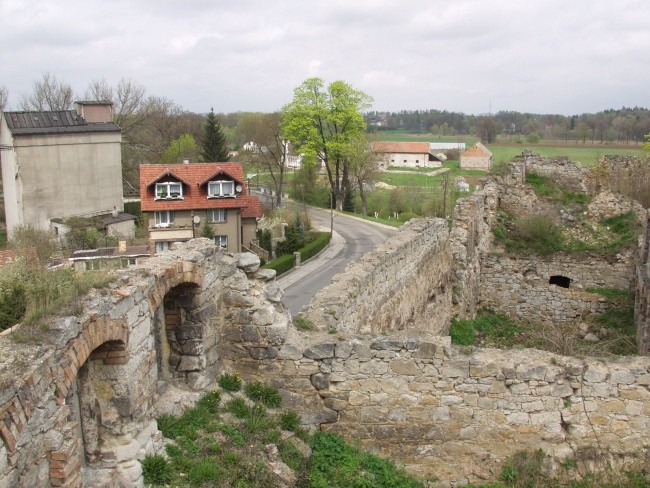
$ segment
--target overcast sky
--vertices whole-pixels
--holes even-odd
[[[194,112],[270,111],[278,110],[292,98],[293,89],[308,77],[319,76],[327,83],[341,79],[374,97],[374,110],[426,109],[431,108],[477,114],[505,110],[540,113],[578,114],[625,106],[650,106],[650,0],[169,0],[0,0],[0,84],[9,89],[9,106],[16,110],[19,94],[30,92],[33,81],[48,72],[70,83],[79,99],[91,80],[104,77],[112,85],[122,77],[131,78],[145,86],[149,95],[166,97]]]

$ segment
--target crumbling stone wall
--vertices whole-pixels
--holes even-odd
[[[635,322],[637,329],[637,336],[638,354],[650,356],[650,210],[646,210],[645,226],[638,252],[636,266]]]
[[[272,270],[259,270],[259,259],[251,254],[232,255],[219,250],[206,238],[180,244],[139,266],[121,271],[117,282],[100,291],[95,291],[83,300],[81,316],[54,320],[45,331],[18,328],[19,338],[39,334],[36,341],[17,342],[11,331],[0,336],[0,487],[30,486],[109,486],[122,487],[143,486],[139,460],[163,447],[153,414],[160,387],[172,382],[179,388],[201,390],[214,381],[220,369],[218,350],[222,317],[234,302],[243,306],[237,320],[245,326],[280,324],[275,330],[286,328],[288,320],[279,301],[281,295]],[[86,465],[83,480],[80,467]]]
[[[481,289],[479,305],[515,318],[526,319],[548,323],[573,321],[607,310],[607,300],[600,295],[586,292],[586,288],[611,288],[632,291],[634,284],[634,266],[633,251],[629,250],[621,254],[608,258],[596,255],[590,256],[554,255],[550,257],[522,257],[497,254],[486,254],[482,256],[480,284]],[[571,279],[568,289],[549,282],[551,276],[562,276]]]
[[[491,228],[495,220],[499,197],[498,187],[493,183],[488,183],[483,189],[466,198],[457,201],[454,211],[454,219],[451,234],[451,249],[453,257],[453,267],[454,277],[453,296],[454,314],[462,318],[474,318],[480,294],[481,255],[491,248],[493,238]]]
[[[590,170],[570,161],[568,157],[562,157],[550,158],[528,151],[524,151],[521,156],[514,159],[515,163],[523,161],[525,165],[526,172],[548,177],[566,190],[576,193],[586,193],[587,191],[585,180]]]
[[[286,406],[301,412],[304,422],[320,424],[321,429],[336,432],[372,451],[404,463],[410,472],[452,481],[478,481],[496,478],[505,459],[520,450],[541,448],[554,458],[556,468],[560,461],[591,449],[604,451],[620,464],[638,461],[650,439],[650,358],[630,358],[609,362],[592,359],[582,360],[534,350],[464,349],[450,346],[449,337],[391,335],[335,336],[321,333],[309,335],[290,330],[286,343],[276,346],[275,358],[261,361],[250,355],[251,347],[245,343],[223,355],[225,367],[241,372],[245,378],[269,381],[282,391]]]
[[[418,219],[407,223],[400,232],[381,246],[347,267],[344,273],[336,276],[331,284],[316,294],[312,300],[306,316],[324,331],[330,328],[348,332],[391,332],[407,329],[446,334],[451,316],[452,270],[448,225],[445,219]]]

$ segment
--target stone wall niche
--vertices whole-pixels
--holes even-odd
[[[217,306],[212,302],[203,305],[199,286],[193,283],[181,283],[173,288],[166,294],[155,318],[157,334],[158,364],[159,378],[172,382],[175,386],[197,390],[202,389],[207,384],[206,375],[206,368],[216,364],[217,358],[211,356],[216,354],[216,348],[212,347],[216,341],[216,335],[209,325]]]

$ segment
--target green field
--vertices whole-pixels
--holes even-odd
[[[505,141],[487,145],[493,153],[493,158],[495,162],[509,161],[521,154],[525,148],[544,156],[553,157],[565,156],[574,162],[579,162],[586,167],[595,166],[600,158],[607,155],[636,156],[640,157],[643,153],[639,146],[625,145],[601,145],[597,143],[592,144],[588,141],[584,144],[578,142],[564,141],[543,140],[538,144],[531,144],[524,142],[520,144],[512,143],[512,141]],[[465,142],[468,147],[477,141],[477,137],[468,135],[454,136],[440,136],[429,133],[414,134],[403,131],[386,131],[376,133],[378,138],[384,141],[403,142],[407,141],[420,142]]]

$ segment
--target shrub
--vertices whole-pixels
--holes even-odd
[[[237,373],[223,373],[218,380],[218,385],[226,391],[233,392],[241,390],[241,379]]]
[[[50,232],[38,229],[26,225],[22,225],[14,228],[13,232],[9,241],[9,247],[13,249],[35,249],[40,263],[46,263],[56,250],[56,244]]]
[[[331,234],[328,232],[323,232],[321,233],[316,233],[314,239],[312,240],[302,248],[300,250],[301,260],[304,261],[314,256],[327,246],[331,238]]]
[[[166,459],[164,456],[156,455],[146,455],[142,462],[142,472],[144,479],[145,485],[162,485],[171,482],[173,475],[172,466]]]
[[[526,141],[531,144],[536,144],[540,142],[540,137],[538,133],[534,132],[530,133],[529,133],[526,138]]]
[[[254,401],[258,401],[269,407],[274,408],[281,406],[282,402],[282,398],[277,389],[260,382],[252,382],[247,384],[244,391],[247,397]]]
[[[284,255],[265,264],[264,268],[268,269],[272,269],[276,270],[277,276],[279,276],[285,273],[293,268],[295,264],[295,259],[293,255]]]

